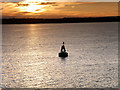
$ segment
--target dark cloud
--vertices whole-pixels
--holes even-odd
[[[29,4],[19,4],[18,2],[17,6],[29,6]]]
[[[42,3],[37,3],[34,5],[47,5],[58,6],[56,3],[57,2],[40,2]],[[22,6],[29,6],[31,4],[26,3],[28,4],[21,3],[17,3],[17,7]]]
[[[42,2],[37,4],[38,5],[50,5],[48,4],[52,5],[50,4],[56,4],[56,2]]]
[[[25,14],[28,13],[32,13],[30,12],[20,12]]]

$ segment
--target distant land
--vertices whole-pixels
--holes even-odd
[[[53,19],[38,19],[30,18],[22,19],[24,18],[19,19],[11,18],[12,19],[7,19],[3,18],[2,20],[2,24],[28,24],[43,23],[79,23],[94,22],[119,22],[119,18],[120,18],[119,16],[115,16],[111,17],[96,17],[82,18],[67,18]]]

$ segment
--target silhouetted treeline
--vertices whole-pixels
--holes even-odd
[[[118,17],[98,17],[84,18],[69,18],[55,19],[29,19],[31,18],[25,19],[2,19],[2,24],[27,24],[42,23],[73,23],[88,22],[119,22],[119,19],[120,17],[116,16]]]

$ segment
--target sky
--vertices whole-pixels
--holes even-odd
[[[118,2],[54,2],[50,0],[49,1],[43,0],[12,0],[4,0],[4,2],[2,2],[2,9],[1,7],[2,13],[2,18],[56,18],[73,17],[97,17],[114,16],[118,16]],[[77,0],[75,1],[79,1],[81,0]],[[18,2],[13,2],[16,1]],[[5,2],[6,1],[8,2]]]
[[[45,0],[47,1],[51,1],[64,2],[119,2],[119,0]],[[23,1],[25,0],[0,0],[3,2],[18,2]]]

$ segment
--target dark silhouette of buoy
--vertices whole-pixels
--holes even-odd
[[[59,53],[59,57],[68,57],[68,53],[67,53],[64,45],[64,41],[63,44],[61,48],[61,52]]]

